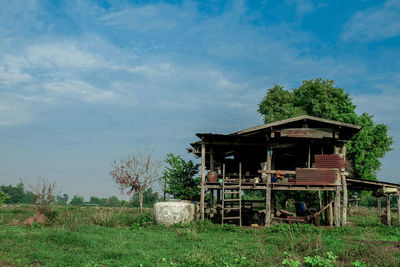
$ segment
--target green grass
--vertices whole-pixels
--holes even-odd
[[[351,266],[355,260],[374,266],[400,266],[400,229],[396,227],[389,227],[378,224],[338,228],[327,228],[296,224],[280,224],[269,228],[259,229],[244,229],[229,225],[219,226],[208,222],[168,227],[147,224],[140,220],[136,210],[126,210],[121,213],[119,209],[100,212],[94,208],[73,209],[63,208],[58,211],[58,216],[53,226],[43,226],[39,224],[27,226],[4,224],[0,226],[0,265],[10,264],[18,266],[40,265],[47,266],[245,266],[280,266],[285,257],[285,252],[289,253],[291,258],[304,263],[304,257],[325,256],[331,251],[337,258],[333,266]],[[0,212],[12,222],[11,215],[20,216],[22,212],[4,212],[3,207]],[[100,225],[92,219],[98,215],[100,222],[114,221],[112,223]],[[76,218],[61,222],[69,217]],[[125,226],[130,223],[130,227]]]

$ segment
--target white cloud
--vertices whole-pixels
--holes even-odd
[[[78,100],[82,100],[88,102],[96,102],[101,101],[112,100],[116,95],[115,93],[109,90],[105,90],[99,89],[90,84],[83,81],[75,80],[68,80],[70,81],[65,81],[49,82],[44,84],[44,87],[50,91],[60,95],[63,98]]]
[[[188,18],[187,14],[180,9],[176,8],[171,5],[161,4],[157,5],[146,5],[142,7],[128,8],[121,11],[112,12],[102,16],[98,19],[102,24],[131,30],[135,30],[140,32],[153,31],[153,30],[160,31],[167,31],[175,29],[179,26],[181,28],[180,22],[184,19]]]
[[[72,42],[53,42],[51,43],[37,44],[27,47],[26,51],[26,55],[33,68],[41,67],[48,68],[72,68],[76,69],[89,68],[97,68],[104,65],[103,59],[99,56],[91,53],[79,48],[78,45]]]
[[[309,0],[287,0],[288,5],[293,6],[295,6],[295,8],[297,16],[301,18],[302,17],[307,14],[312,13],[314,12],[316,8],[315,7],[313,2]]]
[[[13,126],[20,125],[28,123],[32,120],[32,118],[27,109],[26,106],[21,103],[9,103],[11,102],[5,103],[1,103],[0,101],[0,127],[9,126]]]
[[[25,65],[24,61],[22,58],[9,55],[5,55],[7,56],[2,57],[0,65],[0,83],[4,84],[5,85],[11,85],[32,80],[32,79],[31,75],[30,75],[24,71]]]
[[[378,41],[400,35],[400,1],[396,0],[387,0],[383,5],[377,8],[371,8],[355,13],[351,19],[346,23],[341,37],[345,40],[367,41]]]
[[[164,77],[172,75],[172,72],[176,72],[175,71],[171,66],[169,63],[158,63],[154,64],[146,64],[138,66],[133,67],[128,69],[129,72],[139,74],[143,74],[150,77],[157,76],[164,76]]]

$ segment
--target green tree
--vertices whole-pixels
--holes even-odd
[[[70,204],[70,205],[75,206],[83,206],[84,204],[84,198],[83,196],[75,195],[74,196],[71,201]]]
[[[6,200],[10,198],[7,194],[0,190],[0,205]]]
[[[158,200],[159,202],[159,197],[157,192],[153,192],[153,190],[152,188],[148,188],[143,194],[143,205],[146,207],[152,207]],[[131,205],[134,207],[139,207],[139,197],[138,193],[134,193],[133,198],[132,196]]]
[[[376,173],[380,168],[381,164],[380,160],[386,153],[392,149],[393,139],[388,133],[388,126],[384,124],[377,124],[373,122],[372,116],[365,113],[359,115],[355,112],[356,106],[352,102],[349,94],[345,92],[343,88],[334,87],[334,81],[319,79],[304,81],[299,88],[288,91],[277,85],[273,88],[268,90],[265,96],[259,104],[258,109],[259,113],[264,117],[264,122],[268,123],[282,119],[286,119],[300,115],[305,114],[326,119],[355,124],[362,126],[361,131],[352,138],[347,144],[347,159],[352,162],[354,175],[363,179],[372,180],[376,180]]]
[[[15,186],[10,185],[6,186],[4,185],[0,186],[0,190],[7,194],[10,197],[4,202],[8,204],[15,203],[25,203],[30,204],[34,203],[34,196],[32,192],[26,191],[25,192],[25,188],[24,183],[20,182]]]
[[[56,205],[60,205],[63,206],[67,205],[68,199],[68,197],[69,199],[68,194],[64,193],[63,195],[57,195],[56,198]]]
[[[111,207],[119,207],[120,205],[120,201],[116,196],[112,196],[108,198],[106,204],[106,206]]]
[[[199,199],[199,190],[198,186],[200,182],[201,178],[195,177],[199,171],[200,164],[195,164],[190,160],[186,161],[179,156],[180,155],[176,156],[170,152],[167,156],[165,162],[168,164],[165,169],[163,173],[162,180],[164,180],[164,191],[169,194],[178,199],[195,200]]]
[[[101,205],[101,201],[100,201],[99,197],[93,196],[91,196],[89,202],[90,204],[97,205]]]

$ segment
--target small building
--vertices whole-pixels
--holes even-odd
[[[346,225],[348,198],[347,189],[358,189],[384,192],[379,196],[399,195],[400,185],[374,181],[366,181],[350,177],[351,172],[346,169],[346,143],[356,134],[360,131],[361,127],[356,125],[304,115],[298,117],[274,122],[242,130],[229,134],[197,133],[196,135],[200,140],[191,144],[191,152],[202,158],[202,173],[200,210],[202,219],[218,214],[222,223],[236,223],[242,225],[245,216],[255,204],[251,202],[242,200],[243,190],[261,190],[265,199],[261,201],[262,207],[257,212],[262,215],[265,226],[278,221],[295,221],[299,219],[281,218],[276,214],[274,192],[301,191],[317,191],[320,202],[320,213],[324,212],[326,218],[330,225]],[[209,201],[205,204],[205,196],[207,190],[210,195]]]

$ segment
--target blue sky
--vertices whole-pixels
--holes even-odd
[[[150,147],[161,160],[169,151],[193,160],[186,152],[189,143],[195,140],[195,132],[210,132],[227,133],[263,123],[257,112],[257,106],[267,89],[278,83],[288,89],[298,87],[302,80],[317,78],[333,79],[351,95],[359,113],[366,112],[374,116],[376,122],[388,124],[395,141],[394,148],[384,159],[379,176],[380,180],[399,183],[396,169],[400,153],[400,2],[395,0],[379,1],[272,1],[28,1],[0,1],[0,184],[16,184],[20,178],[27,184],[35,184],[39,175],[57,183],[58,190],[70,194],[105,196],[120,194],[108,173],[112,160],[140,148]]]

